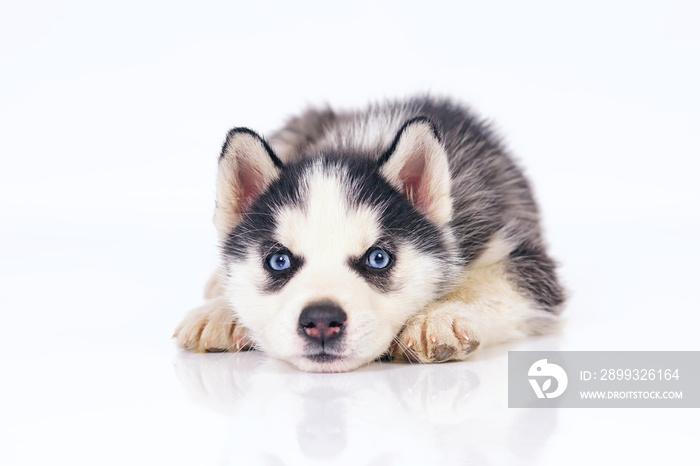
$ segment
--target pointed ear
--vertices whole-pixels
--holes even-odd
[[[446,225],[452,218],[451,179],[447,155],[441,142],[437,129],[430,119],[422,116],[407,121],[397,134],[390,148],[379,160],[380,172],[393,187],[403,194],[414,204],[415,208],[436,224],[440,226]]]
[[[215,225],[220,238],[225,237],[270,183],[278,177],[282,164],[265,140],[253,131],[246,128],[233,128],[228,134],[219,161],[217,180],[217,192],[215,218]]]

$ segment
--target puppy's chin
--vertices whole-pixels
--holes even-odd
[[[371,362],[373,359],[360,358],[351,356],[339,356],[326,354],[306,355],[298,356],[286,359],[299,369],[308,372],[345,372],[350,371],[367,364]]]

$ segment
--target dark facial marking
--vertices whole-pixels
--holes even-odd
[[[268,292],[276,292],[283,288],[300,269],[304,265],[304,260],[302,257],[295,255],[285,247],[276,243],[262,243],[260,250],[260,254],[263,258],[263,267],[267,273],[267,277],[263,287],[263,291]],[[282,270],[277,270],[273,268],[270,262],[274,255],[284,255],[289,259],[288,267]]]
[[[387,238],[380,241],[371,247],[362,255],[358,257],[350,258],[348,262],[349,267],[353,270],[372,286],[383,292],[393,291],[395,288],[393,285],[393,272],[394,266],[397,260],[394,251],[397,249],[393,240]],[[389,257],[389,265],[383,268],[377,268],[370,266],[369,261],[370,254],[376,249],[380,249],[386,253]]]

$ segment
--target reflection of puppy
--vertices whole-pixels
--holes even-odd
[[[316,374],[297,371],[285,364],[257,353],[199,355],[186,352],[177,353],[173,362],[176,375],[192,399],[224,417],[218,416],[224,423],[213,437],[208,449],[212,451],[229,451],[228,456],[219,459],[222,464],[323,465],[435,464],[438,457],[441,465],[486,464],[539,464],[538,455],[545,449],[556,425],[557,409],[507,409],[507,355],[498,348],[480,352],[471,364],[458,364],[369,366],[343,374]]]
[[[445,100],[419,98],[372,107],[362,112],[337,113],[330,110],[311,110],[292,120],[267,142],[248,128],[230,130],[219,161],[215,222],[221,242],[223,264],[208,286],[209,302],[188,315],[175,332],[179,343],[186,348],[201,351],[240,349],[253,346],[308,371],[346,371],[367,363],[390,351],[397,358],[429,363],[464,359],[480,345],[490,345],[543,331],[555,323],[564,297],[541,237],[537,208],[525,178],[488,129],[465,109]]]

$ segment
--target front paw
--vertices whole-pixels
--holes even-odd
[[[252,349],[253,343],[246,328],[236,324],[234,314],[225,298],[220,297],[209,301],[202,306],[191,311],[178,326],[173,336],[176,340],[178,345],[186,349],[198,352],[214,352],[237,351]]]
[[[411,319],[395,339],[390,351],[393,359],[422,363],[434,363],[466,359],[480,344],[469,321],[465,316],[464,308],[465,304],[457,302],[447,302],[433,305]]]

